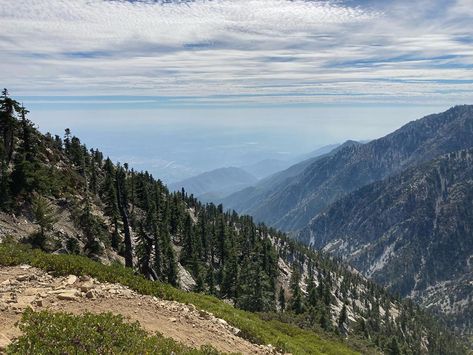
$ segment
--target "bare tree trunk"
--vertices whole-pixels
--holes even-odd
[[[132,268],[133,266],[133,254],[131,236],[130,230],[130,226],[126,201],[123,201],[119,172],[117,171],[116,181],[117,193],[118,208],[119,208],[124,227],[124,232],[125,236],[124,240],[125,246],[125,266]]]

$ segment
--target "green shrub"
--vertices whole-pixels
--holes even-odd
[[[97,314],[86,313],[78,316],[65,313],[35,312],[29,309],[24,312],[20,325],[23,335],[7,348],[7,354],[150,354],[180,354],[197,355],[201,354],[216,355],[220,353],[209,346],[203,347],[199,350],[192,349],[160,335],[149,336],[145,331],[141,329],[138,323],[126,323],[122,316],[109,313]]]

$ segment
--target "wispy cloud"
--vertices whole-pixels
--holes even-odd
[[[177,104],[224,105],[299,104],[349,102],[441,102],[456,103],[473,101],[473,84],[470,79],[473,66],[473,12],[470,0],[446,1],[385,1],[223,0],[167,1],[43,0],[0,0],[0,19],[2,26],[0,37],[0,59],[2,63],[2,84],[20,95],[113,95],[169,97]]]

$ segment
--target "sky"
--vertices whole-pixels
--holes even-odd
[[[193,1],[57,0],[0,0],[0,60],[2,64],[1,86],[5,87],[31,111],[30,117],[44,131],[61,134],[67,126],[89,146],[98,147],[114,159],[151,172],[169,183],[203,171],[222,166],[244,166],[265,158],[288,159],[323,145],[350,139],[372,139],[386,134],[409,121],[457,104],[473,103],[473,0],[371,0],[197,0]]]

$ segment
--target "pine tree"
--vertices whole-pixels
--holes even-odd
[[[125,239],[124,237],[125,253],[125,263],[126,267],[133,268],[133,250],[131,238],[130,225],[128,213],[128,203],[127,196],[125,188],[125,181],[126,177],[123,168],[118,168],[116,172],[116,184],[117,196],[118,208],[120,212],[123,224]]]
[[[293,268],[293,272],[291,277],[290,288],[291,286],[292,296],[290,306],[291,306],[291,310],[297,314],[300,314],[304,312],[304,306],[303,301],[302,292],[300,288],[300,281],[301,277],[299,269],[296,265]]]
[[[332,327],[331,322],[330,308],[324,305],[321,310],[321,314],[319,322],[321,328],[327,331],[331,330]]]
[[[106,227],[100,223],[98,219],[92,213],[91,203],[90,202],[87,191],[86,190],[85,196],[76,209],[78,216],[78,223],[84,234],[85,238],[85,244],[84,249],[86,254],[90,257],[96,257],[102,254],[104,247],[100,239],[105,236],[106,231]]]
[[[0,210],[9,210],[11,203],[11,195],[10,186],[11,182],[7,164],[2,157],[0,164],[1,164],[0,189]]]
[[[70,153],[71,143],[71,132],[69,128],[67,128],[65,129],[64,140],[64,150],[66,154],[67,155],[71,154]]]
[[[225,223],[224,216],[223,218],[223,213],[221,213],[217,223],[216,237],[217,241],[217,255],[219,259],[219,265],[221,266],[225,263],[227,254],[226,253],[227,230]]]
[[[208,293],[212,295],[216,295],[217,293],[215,286],[215,278],[214,271],[212,267],[209,267],[207,270],[206,282],[208,286]]]
[[[279,307],[281,312],[284,312],[286,308],[286,303],[285,290],[281,286],[279,293]]]
[[[20,123],[20,143],[15,156],[13,170],[11,176],[11,192],[16,197],[23,193],[30,194],[34,191],[41,193],[46,193],[49,189],[48,176],[45,176],[43,168],[37,158],[37,152],[39,149],[34,137],[34,128],[32,122],[26,118],[27,110],[22,107],[20,109],[21,120]]]
[[[137,236],[136,254],[138,262],[138,268],[145,277],[149,279],[157,280],[157,276],[150,266],[150,263],[153,250],[153,238],[148,236],[143,225],[143,222],[141,222],[139,228]]]
[[[397,339],[394,337],[393,336],[387,350],[387,354],[392,355],[401,355],[402,353],[399,346]]]
[[[307,280],[307,303],[309,306],[316,307],[318,303],[317,290],[315,285],[313,271],[311,267],[309,267],[309,274]]]
[[[57,214],[55,209],[51,203],[44,197],[40,195],[35,194],[33,198],[32,206],[32,210],[35,222],[39,227],[39,231],[33,236],[34,245],[41,248],[45,248],[46,236],[46,232],[51,231],[57,221]]]
[[[8,166],[12,159],[13,151],[14,151],[15,133],[17,126],[17,121],[15,117],[15,112],[20,112],[20,106],[18,102],[10,98],[9,94],[7,89],[3,89],[0,101],[0,129],[2,133],[3,148],[2,151],[2,158]]]
[[[221,296],[225,298],[235,299],[237,295],[237,290],[239,281],[238,278],[238,273],[239,269],[237,257],[236,253],[233,248],[229,253],[230,254],[229,258],[225,264],[223,268],[222,274],[221,291]],[[213,265],[210,266],[213,267]]]
[[[196,253],[194,239],[194,234],[192,220],[188,213],[185,218],[183,229],[183,246],[181,254],[181,262],[185,265],[191,265],[195,262],[196,258],[195,259]]]
[[[338,323],[338,329],[342,335],[343,334],[346,335],[347,331],[347,323],[348,319],[347,314],[347,309],[345,304],[343,304],[342,309],[341,309],[337,323]]]
[[[179,281],[178,278],[178,273],[177,268],[174,251],[173,250],[171,246],[169,246],[166,251],[167,261],[167,282],[173,286],[177,286]]]

